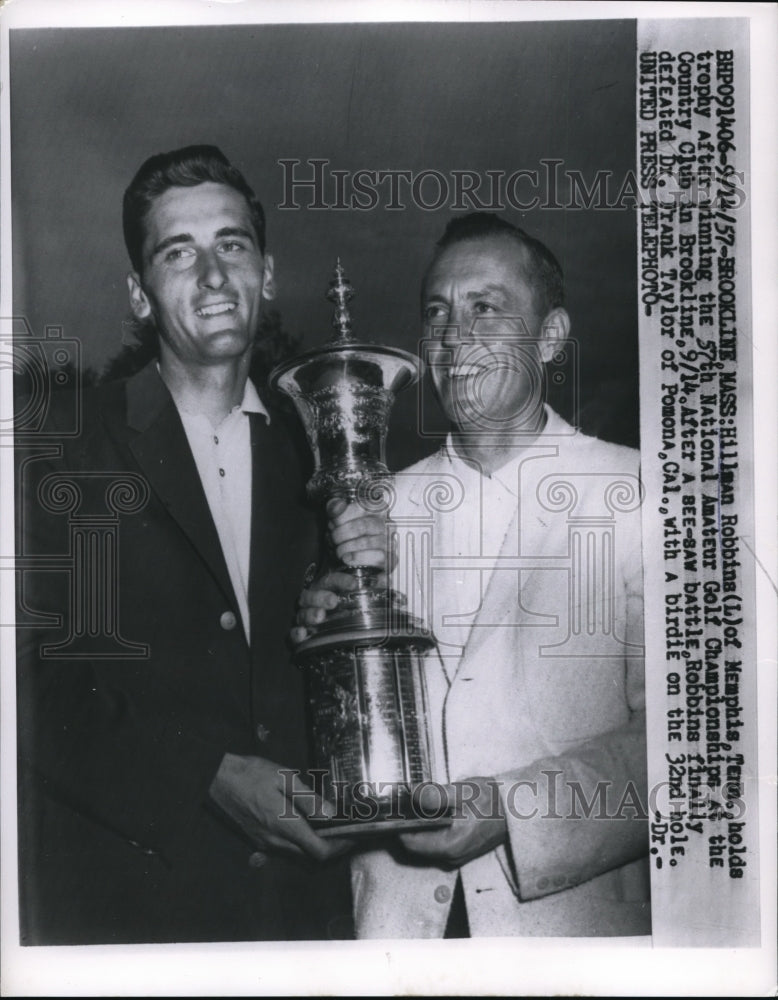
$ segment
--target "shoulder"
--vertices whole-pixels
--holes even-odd
[[[27,394],[16,396],[14,410],[14,428],[18,447],[39,446],[54,441],[69,450],[78,448],[102,433],[106,420],[114,419],[123,422],[126,410],[125,387],[123,383],[90,384],[86,385],[74,380],[64,388],[54,388],[40,398]]]
[[[554,444],[556,449],[535,469],[538,501],[545,510],[549,501],[559,512],[568,511],[566,506],[560,507],[564,496],[569,495],[574,504],[577,516],[598,516],[618,519],[624,532],[628,527],[635,539],[639,538],[641,514],[644,492],[641,481],[640,452],[634,448],[612,443],[584,433],[568,424],[550,410],[548,426],[549,433],[543,439],[544,444]],[[541,492],[547,500],[540,499]]]
[[[574,479],[582,508],[617,518],[624,525],[633,523],[635,533],[640,530],[640,511],[645,493],[641,484],[640,453],[635,449],[607,442],[581,433],[572,440],[568,455],[575,454],[575,458],[568,463],[568,470],[574,473]]]
[[[582,469],[600,474],[623,475],[640,477],[640,452],[636,449],[606,441],[587,434],[571,425],[549,408],[548,438],[558,440],[560,458],[564,456]]]
[[[420,488],[437,478],[438,480],[448,472],[449,463],[443,448],[392,475],[395,489],[399,496],[413,497]]]
[[[621,473],[638,476],[640,472],[640,452],[633,448],[609,442],[578,432],[574,440],[573,446],[578,450],[582,458],[591,463],[593,471],[617,474]]]
[[[393,474],[392,481],[394,496],[392,511],[392,517],[402,516],[406,513],[415,512],[418,507],[427,507],[430,500],[443,500],[448,492],[455,492],[448,480],[451,475],[450,464],[444,450],[440,450]],[[435,491],[434,495],[429,492]]]
[[[444,468],[445,456],[443,448],[435,452],[395,473],[395,478],[417,474],[440,471]]]

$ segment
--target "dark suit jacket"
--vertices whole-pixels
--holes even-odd
[[[273,411],[271,423],[252,415],[253,489],[250,586],[251,650],[246,643],[230,579],[190,449],[172,399],[152,364],[130,380],[106,385],[86,397],[78,436],[57,439],[57,400],[41,444],[19,451],[20,599],[18,656],[21,937],[27,944],[317,938],[348,936],[349,901],[343,863],[321,867],[273,855],[262,868],[249,867],[252,845],[209,802],[207,791],[225,752],[261,756],[293,769],[306,767],[303,677],[290,662],[286,641],[304,571],[316,552],[316,521],[302,505],[303,481],[282,414]]]

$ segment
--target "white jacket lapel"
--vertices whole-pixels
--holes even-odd
[[[567,549],[568,523],[566,515],[552,512],[540,504],[536,489],[542,479],[558,470],[570,472],[569,459],[575,457],[577,450],[568,448],[567,444],[575,435],[573,428],[551,410],[547,429],[534,448],[529,450],[518,481],[519,495],[516,511],[506,534],[497,564],[487,586],[479,613],[473,624],[459,667],[472,665],[472,660],[494,627],[556,625],[556,616],[529,612],[522,605],[521,592],[533,588],[537,571],[554,568],[555,554],[563,562]]]

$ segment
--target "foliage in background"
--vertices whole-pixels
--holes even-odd
[[[275,365],[296,353],[300,344],[300,338],[292,335],[284,328],[281,316],[277,309],[270,309],[262,314],[249,376],[258,385],[264,385],[267,376]],[[139,371],[158,355],[156,330],[146,324],[132,323],[130,328],[135,342],[124,346],[118,354],[108,361],[99,377],[99,383],[130,377]]]

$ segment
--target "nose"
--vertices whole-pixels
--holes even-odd
[[[206,253],[201,257],[200,264],[200,268],[198,276],[198,286],[206,288],[217,289],[223,286],[227,280],[224,265],[216,253]]]
[[[448,350],[454,350],[459,342],[459,328],[453,325],[446,325],[443,330],[440,339],[442,347]]]
[[[451,309],[447,318],[447,322],[442,332],[441,340],[444,347],[454,349],[459,345],[469,341],[471,337],[472,319],[465,307],[455,305]]]

